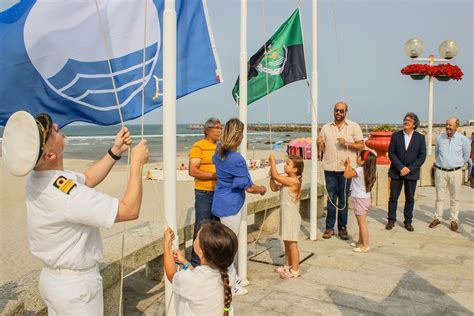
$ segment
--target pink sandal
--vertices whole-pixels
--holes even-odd
[[[274,269],[274,272],[281,274],[288,272],[289,272],[291,267],[290,266],[282,265],[284,266],[280,266]]]
[[[289,270],[291,271],[288,271],[280,275],[280,278],[286,280],[292,279],[296,279],[300,277],[299,271],[296,271],[292,269]]]

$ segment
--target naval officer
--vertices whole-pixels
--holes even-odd
[[[39,282],[40,293],[48,308],[48,315],[103,315],[103,299],[102,278],[99,272],[98,263],[102,255],[102,242],[99,228],[109,228],[116,222],[138,219],[142,197],[142,168],[148,159],[148,150],[146,140],[142,140],[132,151],[131,156],[130,175],[126,192],[121,200],[96,191],[94,187],[103,181],[121,155],[126,151],[131,143],[130,133],[126,127],[122,128],[116,136],[113,144],[104,157],[82,174],[63,169],[63,157],[66,139],[48,114],[41,114],[34,117],[23,110],[12,114],[4,129],[2,149],[6,169],[16,176],[28,176],[26,183],[27,224],[30,250],[43,264]]]

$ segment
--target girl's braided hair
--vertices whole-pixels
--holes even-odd
[[[203,252],[203,256],[207,261],[210,267],[219,270],[224,290],[224,310],[223,315],[227,316],[232,302],[232,293],[230,283],[229,281],[228,268],[233,262],[238,248],[238,240],[236,234],[231,229],[217,221],[210,220],[202,223],[199,233],[200,246]]]

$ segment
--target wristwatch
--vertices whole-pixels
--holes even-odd
[[[108,153],[112,159],[116,160],[117,161],[121,159],[121,156],[118,156],[113,153],[111,149],[112,148],[109,148]]]

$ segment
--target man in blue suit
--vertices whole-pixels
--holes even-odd
[[[426,158],[426,148],[425,137],[421,134],[415,131],[419,125],[419,121],[418,116],[414,113],[407,113],[404,118],[403,123],[403,130],[393,133],[391,139],[388,152],[391,163],[389,171],[390,183],[390,194],[388,208],[388,222],[386,225],[386,230],[392,230],[396,221],[396,213],[398,200],[402,187],[404,187],[405,196],[404,217],[404,227],[410,232],[414,231],[412,224],[414,201],[414,196],[416,188],[416,184],[420,174],[420,169]]]

